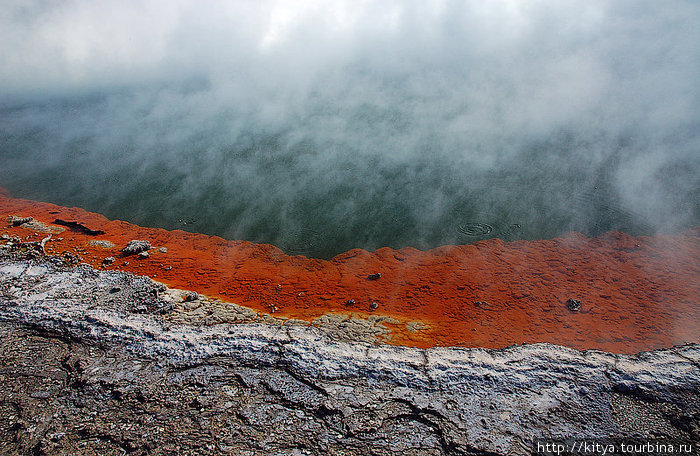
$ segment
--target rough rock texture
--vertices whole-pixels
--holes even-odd
[[[123,255],[128,255],[142,253],[146,252],[152,248],[151,244],[147,241],[141,240],[131,240],[122,250]]]
[[[71,269],[59,260],[0,250],[0,454],[138,454],[341,455],[428,455],[529,454],[532,437],[668,436],[700,440],[700,345],[688,345],[631,356],[592,351],[582,352],[545,343],[498,350],[448,348],[420,349],[341,341],[333,337],[333,329],[250,318],[239,324],[182,324],[176,315],[182,311],[181,295],[145,277],[114,271],[99,271],[83,265]]]

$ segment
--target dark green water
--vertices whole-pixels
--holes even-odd
[[[573,1],[349,2],[338,0],[305,3],[263,0],[256,2],[180,2],[173,4],[114,2],[107,9],[88,2],[9,2],[0,17],[0,184],[17,196],[84,208],[141,225],[187,230],[277,245],[289,253],[326,258],[355,247],[372,250],[382,246],[428,248],[498,237],[506,240],[551,238],[573,230],[592,236],[614,229],[634,234],[673,232],[700,225],[700,27],[700,2],[636,0]]]
[[[305,117],[267,125],[249,121],[240,113],[218,112],[201,123],[178,118],[182,113],[153,116],[158,102],[141,102],[134,94],[125,93],[38,102],[7,103],[0,113],[1,156],[0,183],[16,196],[80,207],[140,225],[214,234],[227,238],[276,244],[287,253],[326,258],[355,247],[372,250],[383,246],[429,248],[445,244],[464,244],[495,237],[506,240],[551,238],[573,230],[593,236],[613,229],[641,235],[699,225],[698,197],[698,157],[672,150],[697,138],[695,131],[682,131],[667,139],[669,152],[650,169],[633,169],[647,150],[646,138],[602,130],[595,131],[560,128],[512,141],[466,140],[440,134],[439,125],[429,127],[391,107],[359,105],[338,113],[316,107]],[[345,133],[334,137],[319,129],[342,119]]]

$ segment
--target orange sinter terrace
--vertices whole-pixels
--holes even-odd
[[[700,341],[700,227],[679,234],[634,237],[615,231],[593,239],[576,233],[550,240],[504,242],[496,238],[470,245],[446,246],[424,251],[408,247],[397,250],[382,248],[372,252],[354,249],[327,260],[290,256],[273,246],[186,232],[142,227],[78,209],[14,198],[4,191],[0,195],[0,216],[4,222],[0,234],[36,241],[52,236],[44,246],[48,255],[71,255],[96,268],[115,269],[150,277],[169,286],[189,290],[265,313],[308,321],[330,313],[350,315],[359,319],[375,315],[390,317],[384,323],[392,331],[384,338],[390,344],[419,347],[452,346],[500,348],[515,344],[547,342],[579,349],[597,349],[619,353],[631,353]],[[153,246],[148,255],[124,255],[121,250],[134,239],[146,240]],[[12,224],[12,217],[33,217],[32,223]]]

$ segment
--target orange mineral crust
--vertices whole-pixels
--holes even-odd
[[[363,317],[374,315],[391,317],[386,325],[391,331],[388,343],[418,347],[453,346],[500,348],[514,344],[548,342],[580,349],[599,349],[620,353],[632,353],[700,340],[700,228],[680,234],[636,238],[615,231],[597,238],[588,238],[576,233],[552,240],[506,242],[496,239],[460,246],[444,246],[428,251],[382,248],[372,253],[356,248],[327,261],[287,255],[273,246],[185,232],[142,227],[75,208],[12,198],[5,192],[0,192],[0,216],[5,224],[0,233],[38,241],[53,233],[45,248],[48,254],[62,255],[68,252],[97,268],[116,269],[149,276],[172,287],[191,290],[277,316],[309,321],[331,312]],[[148,240],[153,247],[146,258],[122,255],[121,250],[132,239]],[[9,216],[33,217],[35,222],[12,226]],[[58,224],[56,220],[79,223],[93,232]],[[566,303],[570,298],[581,302],[579,310],[570,310]],[[115,257],[114,263],[103,265],[105,257]]]

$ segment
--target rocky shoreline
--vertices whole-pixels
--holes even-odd
[[[378,344],[377,327],[299,322],[262,316],[227,303],[201,302],[196,313],[184,294],[144,277],[118,271],[97,270],[87,265],[69,266],[56,257],[46,257],[37,250],[1,248],[0,253],[0,454],[93,454],[388,455],[392,454],[421,455],[530,454],[532,438],[672,437],[696,441],[700,440],[700,344],[691,344],[633,355],[577,350],[549,344],[520,345],[502,349],[431,348],[421,349]],[[217,323],[213,309],[239,315],[238,323]],[[360,333],[366,342],[348,341]]]

